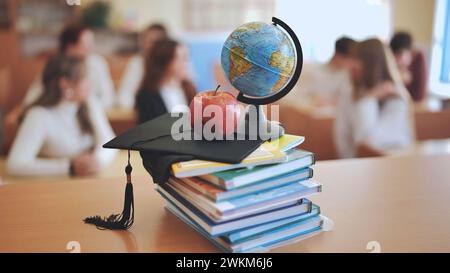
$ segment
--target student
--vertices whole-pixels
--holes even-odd
[[[344,91],[341,95],[335,125],[335,140],[339,156],[344,158],[355,157],[358,147],[364,146],[380,151],[404,148],[411,144],[414,139],[409,95],[400,79],[392,54],[378,39],[370,39],[357,44],[353,53],[352,70],[352,88]]]
[[[348,72],[349,68],[350,60],[349,54],[351,49],[355,43],[353,39],[346,37],[342,37],[335,42],[335,52],[330,61],[324,64],[311,64],[305,68],[305,72],[299,84],[297,91],[292,92],[285,101],[286,103],[290,104],[311,106],[315,108],[322,108],[329,107],[333,110],[338,100],[338,95],[343,88],[348,88],[349,82]]]
[[[413,48],[413,40],[410,34],[406,32],[397,32],[390,41],[390,46],[394,54],[401,77],[413,100],[417,102],[421,101],[426,97],[427,91],[427,69],[424,54],[420,51]]]
[[[94,34],[90,29],[84,26],[76,24],[72,24],[67,26],[60,35],[59,40],[59,53],[71,56],[86,58],[87,74],[93,88],[91,94],[100,104],[105,109],[110,107],[113,105],[115,93],[113,84],[111,78],[108,65],[104,58],[97,54],[93,53],[94,41]],[[34,102],[42,93],[41,75],[40,74],[32,84],[27,92],[22,104],[16,107],[8,114],[7,123],[12,124],[17,124],[18,119],[22,114],[24,108]]]
[[[144,62],[146,54],[150,51],[153,45],[159,40],[168,39],[168,34],[166,29],[163,25],[159,24],[151,24],[141,35],[141,53],[134,56],[130,59],[124,72],[118,94],[118,98],[117,105],[126,108],[132,108],[134,104],[135,97],[142,79],[144,72]]]
[[[146,57],[144,76],[138,92],[136,96],[136,102],[135,106],[138,112],[138,118],[140,123],[153,119],[165,113],[177,111],[177,106],[187,106],[196,93],[194,85],[189,79],[189,68],[188,51],[185,46],[173,40],[168,39],[157,42]]]
[[[114,137],[112,130],[103,112],[93,100],[89,99],[89,82],[84,61],[78,57],[71,57],[60,55],[49,60],[43,72],[42,81],[43,90],[39,98],[26,109],[24,117],[7,159],[7,170],[11,175],[24,176],[45,176],[74,175],[78,176],[93,175],[97,173],[114,158],[116,151],[101,148],[103,144]]]

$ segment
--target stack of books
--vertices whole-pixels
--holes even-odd
[[[167,202],[166,208],[225,252],[261,252],[298,241],[319,233],[324,230],[324,226],[330,226],[330,220],[321,214],[320,208],[307,198],[322,191],[322,184],[312,180],[313,172],[311,168],[315,161],[313,153],[295,148],[304,141],[304,137],[289,135],[284,135],[277,140],[266,142],[239,164],[229,164],[199,160],[194,160],[172,164],[172,175],[167,183],[157,186],[156,189]]]

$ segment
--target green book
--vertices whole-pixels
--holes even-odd
[[[252,168],[246,168],[224,171],[198,176],[206,181],[226,190],[230,190],[250,185],[266,179],[308,167],[315,163],[315,158],[313,153],[302,150],[292,150],[287,153],[288,158],[287,161],[282,163],[256,167]]]

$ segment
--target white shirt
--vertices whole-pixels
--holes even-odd
[[[113,138],[114,134],[108,122],[104,113],[98,105],[91,99],[87,105],[89,112],[89,116],[94,130],[93,135],[83,133],[77,118],[78,104],[67,102],[62,102],[56,106],[49,108],[37,106],[30,109],[22,122],[7,159],[7,169],[9,173],[13,175],[30,176],[47,176],[68,175],[69,173],[71,159],[76,156],[92,148],[102,168],[113,160],[117,151],[109,149],[105,149],[100,146]]]
[[[163,86],[161,89],[160,94],[167,110],[169,111],[167,112],[183,112],[183,110],[186,110],[185,106],[188,106],[188,102],[184,92],[179,86],[175,85],[170,85],[172,86]]]
[[[356,155],[357,146],[361,144],[367,144],[376,149],[383,151],[399,149],[405,148],[412,144],[414,140],[413,130],[411,123],[410,111],[408,102],[401,98],[393,98],[386,100],[381,106],[376,99],[371,97],[366,97],[354,102],[351,89],[341,94],[337,110],[337,114],[335,124],[335,141],[339,156],[342,158],[350,158]]]
[[[314,99],[318,97],[325,99],[328,101],[338,101],[338,94],[342,92],[343,89],[348,89],[350,85],[349,77],[347,72],[333,68],[330,64],[310,64],[305,65],[304,71],[297,85],[286,97],[286,99],[282,100],[282,103],[295,107],[311,106],[316,107],[314,104]],[[334,111],[334,106],[331,105],[332,109],[330,110]]]
[[[133,108],[135,101],[135,97],[144,74],[144,58],[140,55],[136,55],[131,57],[127,65],[122,78],[120,87],[118,93],[118,98],[117,105],[127,108]]]
[[[101,56],[96,54],[91,54],[86,59],[86,63],[87,75],[90,81],[92,89],[91,90],[91,95],[95,97],[102,107],[106,109],[112,107],[115,100],[115,95],[114,86],[111,77],[108,64],[105,59]],[[25,105],[29,105],[36,101],[42,93],[42,89],[43,89],[41,80],[42,76],[37,77],[28,90],[23,102]]]

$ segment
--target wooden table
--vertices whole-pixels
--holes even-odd
[[[416,144],[406,149],[400,151],[386,152],[386,156],[393,156],[416,155],[429,155],[446,154],[450,154],[450,139],[441,139],[437,140],[429,140],[417,142]]]
[[[370,252],[365,248],[369,242],[375,241],[380,244],[382,252],[450,252],[450,170],[450,155],[429,155],[425,156],[400,156],[383,158],[319,162],[315,167],[315,178],[324,184],[324,192],[312,199],[320,205],[324,214],[335,221],[335,229],[302,242],[274,250],[279,252]],[[78,241],[82,252],[211,252],[217,251],[209,242],[164,209],[164,201],[153,189],[152,180],[147,176],[134,176],[136,213],[134,226],[128,231],[101,231],[92,226],[83,224],[83,217],[97,214],[104,215],[115,212],[120,212],[123,200],[124,180],[120,178],[75,180],[64,183],[13,184],[0,186],[0,252],[23,252],[28,251],[69,252],[66,248],[69,241]]]

